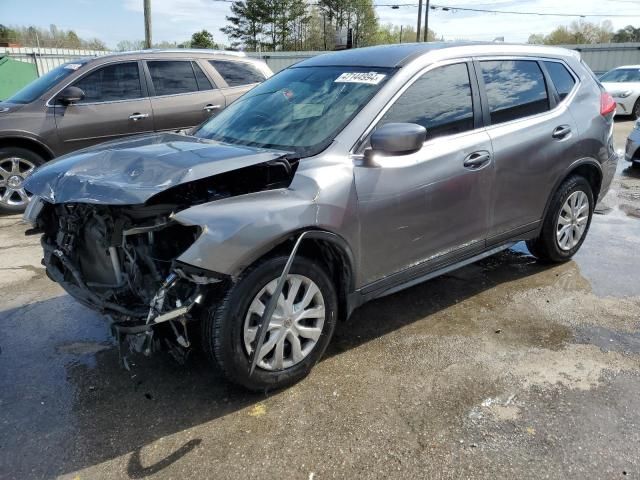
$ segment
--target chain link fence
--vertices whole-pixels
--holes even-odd
[[[595,73],[600,74],[618,66],[631,64],[640,65],[640,43],[619,43],[615,44],[575,45],[567,45],[563,47],[579,51],[585,61]],[[37,75],[42,75],[50,70],[63,63],[85,57],[93,57],[113,52],[98,50],[79,50],[56,48],[37,48],[27,47],[21,48],[1,47],[0,56],[8,56],[16,60],[36,64]],[[275,73],[307,58],[324,53],[320,51],[297,51],[295,52],[247,52],[247,56],[264,60]]]

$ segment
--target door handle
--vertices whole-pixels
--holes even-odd
[[[463,166],[470,169],[479,169],[490,161],[491,157],[490,153],[487,151],[478,151],[472,153],[466,157],[464,161]]]
[[[557,139],[561,139],[565,138],[571,133],[571,129],[569,125],[562,125],[555,128],[552,134],[552,138]]]
[[[208,112],[210,112],[214,110],[220,109],[222,108],[221,105],[218,105],[208,104],[202,109]]]
[[[145,113],[138,113],[138,112],[129,116],[129,119],[134,121],[135,122],[139,120],[144,119],[149,117],[149,114]]]

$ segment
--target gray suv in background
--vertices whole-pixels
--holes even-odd
[[[272,72],[264,62],[247,58],[242,53],[179,49],[174,51],[162,50],[150,50],[109,55],[66,63],[45,74],[0,104],[0,211],[22,211],[29,199],[23,188],[23,181],[36,167],[57,156],[102,142],[129,135],[189,128],[198,125],[224,108],[255,85],[271,76]]]
[[[615,103],[575,52],[558,48],[488,44],[459,45],[434,43],[371,47],[317,56],[292,66],[253,89],[189,135],[157,134],[103,144],[50,162],[27,179],[26,189],[35,195],[24,216],[41,235],[47,274],[80,302],[109,316],[118,339],[132,349],[148,353],[162,345],[182,359],[198,344],[231,380],[255,390],[282,387],[303,378],[324,353],[338,321],[347,318],[359,305],[484,258],[524,240],[535,257],[548,262],[567,262],[585,241],[596,202],[606,194],[618,163],[612,137]]]

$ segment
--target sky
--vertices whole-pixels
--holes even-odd
[[[548,33],[559,25],[567,25],[578,17],[560,17],[466,12],[455,10],[456,6],[510,11],[579,14],[600,14],[604,17],[586,17],[587,21],[598,22],[609,19],[616,30],[630,24],[640,28],[640,0],[434,0],[432,4],[451,7],[450,11],[430,10],[429,27],[446,40],[466,39],[473,40],[492,40],[497,37],[504,37],[506,42],[525,42],[531,33]],[[0,23],[7,25],[33,25],[44,27],[55,24],[60,28],[75,30],[78,35],[84,38],[100,38],[112,49],[122,40],[138,40],[144,37],[142,8],[143,0],[21,0],[0,0]],[[206,29],[212,33],[218,43],[228,44],[228,38],[218,30],[226,24],[225,16],[229,13],[229,3],[212,0],[152,0],[153,41],[183,41],[189,39],[193,32]],[[374,4],[381,4],[375,8],[380,22],[416,26],[418,0],[374,0]],[[393,9],[388,5],[392,3],[413,5]]]

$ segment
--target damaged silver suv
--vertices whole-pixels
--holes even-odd
[[[110,317],[116,337],[132,349],[148,353],[163,346],[182,358],[198,343],[231,380],[254,390],[284,387],[304,377],[324,353],[337,323],[362,303],[402,289],[500,251],[524,239],[532,253],[543,261],[560,262],[570,259],[584,242],[596,202],[607,192],[618,161],[611,141],[615,103],[575,52],[556,48],[486,44],[406,44],[353,50],[314,57],[284,70],[248,93],[190,135],[154,134],[104,144],[68,155],[39,168],[25,184],[34,198],[24,216],[34,227],[29,233],[41,233],[47,274],[80,302]]]

